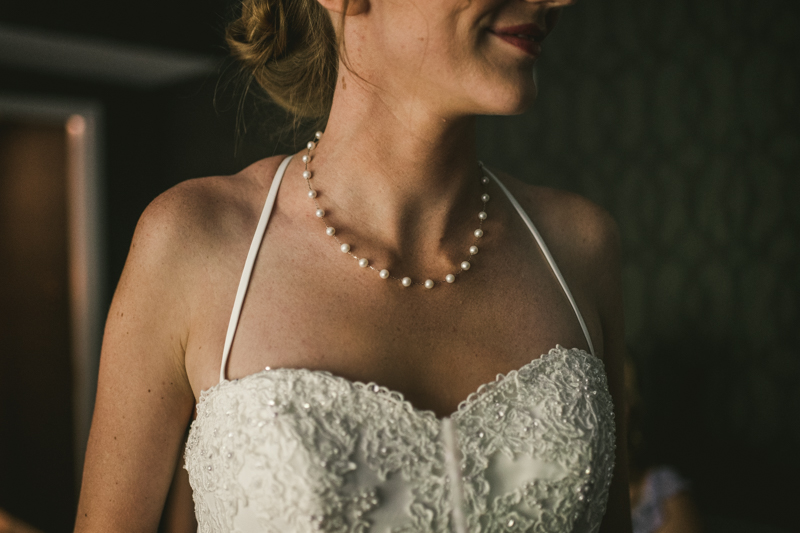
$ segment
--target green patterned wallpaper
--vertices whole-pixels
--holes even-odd
[[[540,93],[534,108],[519,117],[487,117],[480,122],[479,137],[483,160],[531,182],[576,191],[608,209],[619,223],[624,245],[624,281],[627,336],[632,356],[639,368],[647,413],[646,433],[654,459],[676,463],[695,480],[699,497],[712,511],[739,498],[756,507],[736,512],[777,524],[789,524],[788,510],[779,509],[779,502],[800,501],[795,478],[800,472],[800,268],[800,4],[788,1],[698,0],[583,0],[565,10],[557,30],[548,38],[537,71]]]

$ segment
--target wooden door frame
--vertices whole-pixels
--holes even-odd
[[[0,117],[21,120],[30,119],[40,122],[60,123],[65,127],[67,143],[67,199],[69,299],[71,346],[74,465],[77,492],[80,488],[84,459],[95,398],[100,351],[105,315],[105,236],[102,230],[103,211],[102,194],[102,107],[98,102],[40,97],[32,97],[0,93]]]

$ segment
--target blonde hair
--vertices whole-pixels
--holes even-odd
[[[226,39],[232,54],[242,65],[245,71],[269,96],[274,102],[298,118],[326,119],[330,111],[337,78],[340,48],[343,44],[336,35],[328,12],[315,0],[242,0],[240,15],[226,27]],[[346,12],[349,1],[345,0],[343,12]]]

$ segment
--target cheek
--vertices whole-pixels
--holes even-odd
[[[538,94],[533,72],[533,63],[520,59],[520,55],[508,49],[505,44],[497,42],[495,36],[488,33],[481,38],[472,62],[473,67],[463,88],[468,91],[480,113],[493,114],[517,114],[525,111],[533,102]]]
[[[422,85],[426,92],[433,90],[451,92],[463,77],[474,69],[475,57],[475,45],[469,42],[444,20],[434,24],[430,21],[409,19],[405,24],[397,24],[390,30],[383,34],[380,45],[383,49],[379,61],[387,71],[387,75],[403,85]]]
[[[525,112],[533,103],[537,95],[537,87],[531,70],[501,70],[485,75],[471,83],[472,90],[471,94],[475,109],[475,113],[479,114],[500,115],[513,115]]]
[[[387,76],[408,82],[417,77],[424,76],[431,67],[442,69],[442,65],[438,64],[435,51],[441,47],[441,43],[437,43],[437,32],[421,13],[406,9],[398,14],[389,12],[385,14],[381,23],[374,26],[373,32],[365,41],[370,43],[373,66],[386,72]]]
[[[450,29],[435,33],[427,44],[427,55],[425,63],[417,74],[423,80],[428,93],[437,92],[454,112],[470,114],[518,114],[524,112],[535,100],[537,92],[533,76],[532,63],[521,61],[519,56],[502,44],[493,41],[497,38],[487,32],[479,34],[464,32],[460,33]]]
[[[495,37],[485,31],[478,33],[466,25],[459,27],[459,19],[447,17],[441,18],[435,23],[418,16],[410,16],[407,11],[404,17],[396,17],[392,23],[383,25],[381,31],[367,36],[364,49],[372,57],[368,61],[377,77],[397,91],[433,100],[452,111],[471,114],[517,114],[527,109],[536,97],[536,89],[530,64],[524,65],[501,44],[494,42]]]

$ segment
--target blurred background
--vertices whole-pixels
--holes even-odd
[[[584,0],[566,10],[536,69],[541,95],[532,110],[518,117],[484,117],[478,125],[482,160],[528,181],[578,192],[607,208],[619,222],[624,245],[624,283],[628,344],[638,376],[641,404],[637,439],[642,465],[670,465],[686,479],[709,532],[800,532],[795,508],[800,499],[800,111],[800,3],[789,0],[602,0]],[[288,129],[285,115],[257,97],[245,97],[226,54],[222,33],[236,6],[227,0],[113,1],[0,2],[0,508],[47,532],[71,531],[94,390],[102,324],[140,213],[155,196],[183,179],[235,172],[256,159],[291,150],[306,138]]]

